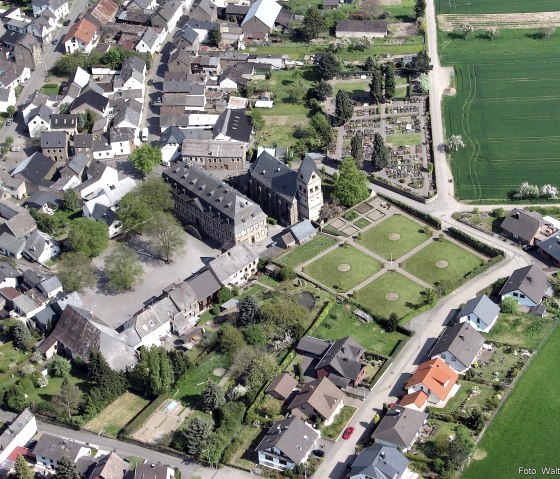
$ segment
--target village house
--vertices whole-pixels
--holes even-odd
[[[457,315],[458,322],[462,323],[467,322],[473,326],[477,331],[487,332],[491,329],[499,315],[500,310],[499,306],[492,301],[488,296],[483,295],[471,299],[464,305]]]
[[[552,290],[548,276],[536,265],[531,265],[514,271],[502,288],[499,294],[502,300],[507,297],[511,297],[517,301],[520,305],[530,308],[534,308],[540,305],[544,299],[553,295]]]
[[[421,392],[425,394],[424,402],[439,406],[444,406],[449,398],[454,396],[459,388],[459,384],[457,384],[458,374],[445,362],[439,357],[421,363],[407,382],[404,388],[408,391],[408,395]]]
[[[250,7],[241,24],[242,30],[248,38],[261,39],[265,39],[269,33],[273,30],[276,20],[282,9],[282,7],[274,0],[256,0]]]
[[[73,53],[77,51],[83,51],[87,53],[91,52],[97,44],[99,37],[98,27],[92,22],[84,17],[76,23],[74,23],[67,34],[64,39],[65,53]]]
[[[259,205],[250,200],[232,187],[217,179],[198,167],[181,162],[163,172],[164,181],[171,185],[175,201],[175,211],[178,216],[189,223],[199,234],[206,234],[227,248],[241,242],[260,243],[266,239],[268,231],[266,220],[266,216]]]
[[[17,416],[7,427],[0,436],[0,464],[4,463],[16,448],[23,448],[33,437],[37,432],[37,424],[35,415],[27,408]]]
[[[258,253],[255,248],[246,243],[239,243],[214,259],[207,265],[221,285],[225,287],[234,286],[240,286],[246,283],[248,279],[256,274],[259,257]]]
[[[447,363],[452,369],[458,373],[463,373],[469,369],[476,359],[484,343],[484,338],[469,322],[465,322],[446,327],[430,353],[430,357],[434,359],[438,357]]]
[[[418,476],[408,468],[409,461],[404,454],[394,447],[387,446],[380,444],[375,444],[362,450],[352,462],[347,466],[351,469],[347,476],[347,479],[414,479]]]
[[[377,426],[371,437],[377,445],[394,447],[405,454],[418,438],[421,429],[428,419],[428,414],[408,408],[397,406],[392,406],[387,412]]]
[[[537,251],[542,257],[551,262],[553,266],[558,267],[560,266],[560,236],[553,236],[536,244]]]
[[[160,5],[160,6],[152,16],[150,20],[150,26],[160,28],[166,32],[166,34],[175,29],[179,20],[183,14],[183,4],[178,0],[168,0]]]
[[[160,149],[162,153],[162,164],[166,166],[170,166],[172,162],[181,157],[181,149],[185,136],[182,129],[175,126],[172,126],[163,131],[160,137]]]
[[[268,386],[264,392],[281,401],[286,401],[296,389],[297,385],[297,382],[292,376],[285,372],[283,372],[274,378]]]
[[[68,157],[68,139],[66,131],[44,131],[41,135],[41,141],[40,143],[42,154],[60,164],[66,164]]]
[[[297,466],[306,462],[320,435],[319,431],[313,428],[297,417],[293,416],[274,423],[255,449],[258,454],[259,464],[274,469],[282,471],[294,469]]]
[[[291,413],[302,420],[314,423],[318,421],[322,421],[324,425],[330,425],[334,420],[335,416],[339,413],[343,406],[344,393],[327,377],[322,378],[306,383],[295,397],[288,407]]]
[[[182,144],[181,153],[182,159],[188,163],[193,164],[210,171],[213,170],[228,171],[234,174],[240,174],[246,170],[246,163],[247,147],[246,143],[226,141],[216,141],[212,140],[208,141],[200,140],[185,139]]]
[[[65,0],[32,0],[31,4],[33,11],[33,16],[38,17],[46,10],[49,10],[55,17],[57,21],[65,17],[69,14],[69,3]]]
[[[553,224],[545,219],[540,213],[521,209],[514,208],[502,221],[500,228],[505,235],[518,243],[528,245],[534,245],[548,238],[557,231]]]
[[[38,439],[33,449],[33,454],[38,465],[51,469],[55,469],[61,459],[65,456],[74,464],[79,458],[90,454],[91,449],[84,444],[76,442],[70,439],[61,438],[44,432]]]

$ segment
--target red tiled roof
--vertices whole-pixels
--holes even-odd
[[[411,394],[404,395],[398,402],[399,405],[402,406],[414,405],[419,408],[423,407],[427,400],[428,400],[428,396],[425,392],[421,391],[416,392]]]
[[[12,452],[10,454],[7,459],[14,462],[16,461],[18,455],[23,455],[21,456],[32,458],[33,454],[31,450],[23,447],[17,446],[16,446]]]
[[[117,12],[118,8],[117,4],[110,0],[101,0],[88,12],[103,25],[107,24],[113,20]]]
[[[458,378],[458,374],[446,364],[443,360],[438,357],[420,364],[412,376],[406,384],[406,388],[414,387],[416,385],[421,384],[425,386],[441,400],[445,400],[456,382]]]
[[[98,28],[93,23],[83,17],[81,20],[73,25],[66,36],[64,42],[71,40],[72,38],[76,38],[85,43],[85,44],[89,44],[93,38]]]

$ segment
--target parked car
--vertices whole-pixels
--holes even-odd
[[[63,26],[68,26],[70,23],[70,19],[66,19],[63,23]]]
[[[17,146],[12,146],[10,149],[11,152],[17,152],[21,151],[21,147]]]
[[[152,86],[153,84],[153,79],[149,79],[147,82],[148,87],[149,86]]]
[[[53,39],[51,42],[52,45],[56,45],[58,43],[58,39]]]
[[[355,428],[353,427],[347,427],[343,433],[342,437],[344,440],[348,440],[352,435],[355,430]]]
[[[11,119],[7,119],[5,123],[5,125],[9,125],[14,121]]]
[[[316,449],[318,450],[313,450],[312,453],[314,455],[321,458],[325,456],[325,452],[324,450]]]

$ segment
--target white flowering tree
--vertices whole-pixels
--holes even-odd
[[[461,135],[451,135],[448,139],[446,145],[447,150],[450,151],[457,151],[460,149],[465,148],[465,144]]]
[[[419,87],[422,93],[428,93],[429,89],[429,79],[428,74],[424,73],[423,73],[419,75]]]
[[[546,184],[541,187],[541,196],[546,198],[553,199],[557,198],[558,196],[558,188],[554,186],[549,184]]]
[[[518,188],[516,192],[513,196],[516,199],[529,199],[538,198],[540,195],[540,188],[536,185],[532,185],[527,182],[523,182]]]

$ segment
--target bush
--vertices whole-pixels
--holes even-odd
[[[291,280],[295,279],[296,275],[296,274],[293,270],[288,267],[284,266],[278,273],[278,279],[281,281]]]
[[[267,217],[267,224],[274,225],[276,225],[278,222],[275,218],[271,217]]]
[[[420,211],[406,204],[401,202],[384,196],[378,193],[378,196],[389,202],[393,204],[398,208],[423,221],[438,230],[441,230],[441,221],[438,219],[426,213]]]
[[[517,312],[518,308],[518,304],[516,300],[514,298],[510,297],[506,297],[501,301],[500,306],[500,310],[502,313],[511,314]]]
[[[500,257],[504,257],[504,252],[497,248],[495,248],[480,241],[464,232],[453,227],[450,227],[447,232],[453,238],[461,242],[477,251],[482,254],[491,258]]]

